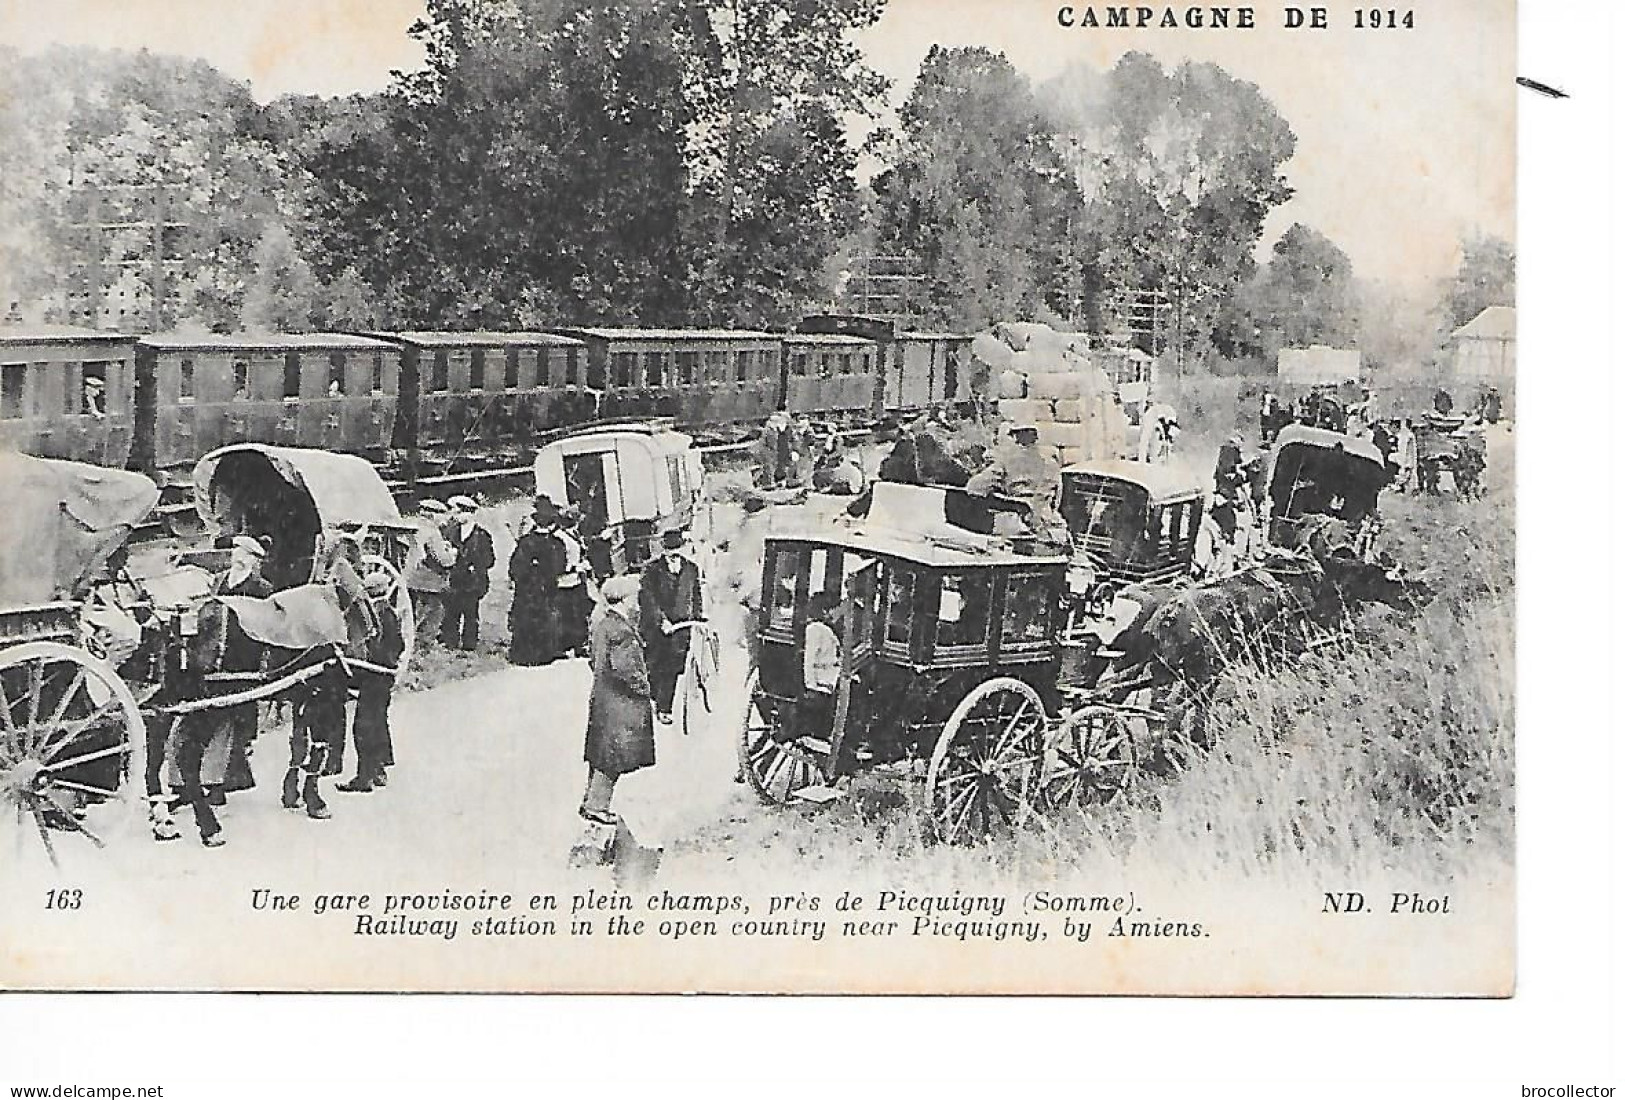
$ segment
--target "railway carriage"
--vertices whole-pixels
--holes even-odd
[[[925,411],[932,408],[963,403],[973,399],[969,350],[970,338],[959,334],[928,332],[901,332],[893,342],[884,361],[882,404],[886,413]]]
[[[603,393],[600,415],[605,419],[668,417],[684,428],[760,422],[779,406],[781,338],[767,332],[691,329],[581,328],[558,330],[585,343],[587,351],[587,386]]]
[[[153,473],[162,483],[182,480],[200,458],[216,448],[245,441],[346,452],[380,463],[386,461],[394,434],[399,383],[399,352],[381,340],[352,335],[316,333],[283,335],[166,334],[146,337],[137,344],[136,437],[133,465]]]
[[[0,444],[31,454],[114,467],[124,467],[130,458],[135,428],[135,337],[62,326],[31,328],[0,327]]]
[[[399,346],[401,362],[400,399],[394,431],[394,446],[407,460],[409,476],[446,471],[457,472],[472,464],[506,456],[508,466],[526,462],[539,437],[552,430],[588,422],[598,416],[598,397],[586,386],[585,345],[577,339],[546,332],[442,332],[408,331],[369,334]]]
[[[876,379],[880,349],[874,341],[851,335],[799,333],[784,337],[781,370],[782,408],[792,414],[812,416],[862,418],[870,415],[874,404]]]

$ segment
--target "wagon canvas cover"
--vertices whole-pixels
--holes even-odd
[[[0,234],[28,274],[0,284],[23,317],[223,333],[208,362],[165,348],[163,409],[138,378],[136,429],[191,444],[196,467],[155,469],[168,530],[141,534],[142,563],[227,559],[232,535],[266,541],[266,582],[283,591],[321,579],[340,528],[417,533],[425,564],[400,582],[374,561],[359,572],[416,630],[344,650],[348,691],[260,713],[247,785],[226,794],[225,845],[204,847],[209,811],[173,799],[174,838],[157,843],[144,816],[95,846],[61,809],[54,866],[33,831],[14,837],[5,799],[34,773],[0,774],[0,988],[91,990],[1512,997],[1515,985],[1516,372],[1464,360],[1461,343],[1513,307],[1517,0],[1238,5],[982,0],[234,0],[225,22],[178,0],[0,2],[0,129],[8,134]],[[145,475],[0,456],[0,614],[67,590],[155,501]],[[313,327],[408,336],[421,399],[527,411],[499,443],[433,446],[388,363],[312,346],[286,359],[232,348],[298,346]],[[783,1029],[785,1066],[834,1064],[861,1044],[952,1076],[981,1033],[944,1028],[928,1045],[820,1026]],[[249,639],[302,647],[336,637],[334,609],[308,592],[240,606]],[[355,397],[375,401],[379,446],[365,455],[281,446]],[[1407,458],[1437,402],[1484,440],[1482,455]],[[847,334],[870,350],[798,370],[786,338],[803,326]],[[1565,783],[1589,780],[1596,728],[1530,739],[1563,748]],[[344,774],[301,777],[312,722],[343,746]],[[0,360],[0,418],[35,411]],[[215,389],[261,396],[217,419],[200,419]],[[1063,1066],[1053,1041],[1033,1042],[1016,1061]],[[1295,372],[1296,348],[1349,368]],[[71,915],[40,901],[67,887],[85,899]],[[1162,1060],[1181,1062],[1179,1026],[1163,1028]],[[1099,482],[1085,509],[1046,507]],[[1144,407],[1144,452],[1120,429]],[[1267,407],[1322,427],[1264,425]],[[1614,513],[1588,495],[1574,521]],[[197,669],[175,657],[171,697]],[[386,782],[355,781],[361,753]],[[1576,700],[1613,685],[1571,680]]]
[[[38,458],[0,450],[0,610],[71,597],[82,580],[146,518],[159,498],[153,481],[140,474],[65,461]]]

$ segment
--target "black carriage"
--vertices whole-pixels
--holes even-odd
[[[1267,472],[1268,542],[1290,550],[1300,548],[1312,517],[1329,517],[1345,522],[1361,554],[1369,554],[1377,532],[1377,507],[1379,492],[1388,484],[1391,474],[1380,451],[1371,442],[1332,431],[1293,424],[1281,432],[1271,456]]]
[[[1433,496],[1444,492],[1446,474],[1456,495],[1469,497],[1478,495],[1486,462],[1485,442],[1481,424],[1468,417],[1434,411],[1421,418],[1416,427],[1416,460],[1418,489]]]
[[[0,457],[0,631],[0,808],[24,827],[35,828],[54,862],[52,829],[71,828],[95,837],[116,820],[97,821],[122,809],[145,812],[143,781],[146,770],[146,722],[134,693],[119,672],[92,644],[84,615],[93,584],[158,500],[157,486],[140,474],[3,452]]]
[[[1106,600],[1126,585],[1141,583],[1165,583],[1190,576],[1206,500],[1206,489],[1191,472],[1177,465],[1115,460],[1101,460],[1071,465],[1062,470],[1060,509],[1072,541],[1074,564],[1069,586],[1072,593],[1092,603]]]
[[[1017,552],[1006,540],[948,523],[952,491],[882,483],[865,521],[798,522],[770,532],[765,545],[761,603],[755,628],[757,664],[740,741],[741,772],[765,802],[820,801],[833,795],[832,782],[860,769],[882,766],[923,782],[929,818],[938,837],[952,843],[977,839],[1021,823],[1042,808],[1103,800],[1120,790],[1134,759],[1129,732],[1110,707],[1079,696],[1063,685],[1062,599],[1068,559]],[[808,690],[804,676],[811,616],[833,605],[841,671],[833,695]]]

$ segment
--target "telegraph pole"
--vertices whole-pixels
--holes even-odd
[[[167,254],[164,231],[189,229],[189,222],[172,220],[169,211],[168,184],[123,184],[107,185],[92,183],[86,185],[87,208],[85,222],[70,223],[70,228],[82,233],[87,243],[86,254],[73,265],[85,271],[86,321],[92,327],[100,327],[100,313],[105,295],[114,281],[107,269],[145,268],[150,299],[149,330],[162,332],[167,279],[166,264],[180,260]],[[131,213],[137,215],[144,204],[146,216],[123,219],[108,213],[109,194],[115,191],[129,193]],[[109,258],[110,251],[119,246],[114,241],[110,248],[109,233],[141,233],[141,237],[135,248],[125,247],[117,259]]]

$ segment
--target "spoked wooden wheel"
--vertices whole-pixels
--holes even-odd
[[[748,705],[739,740],[739,765],[746,782],[763,802],[782,805],[789,803],[800,790],[827,783],[824,767],[829,747],[808,743],[805,739],[785,740],[788,704],[777,705],[760,693],[758,674],[753,672],[747,684]]]
[[[1011,677],[997,677],[978,685],[961,701],[947,721],[931,756],[926,789],[929,808],[938,838],[949,843],[971,843],[1023,824],[1033,812],[1044,753],[1044,735],[1048,719],[1041,699],[1029,685]]]
[[[363,572],[378,571],[385,573],[390,579],[390,585],[385,594],[399,621],[403,642],[403,649],[399,664],[401,670],[407,667],[415,651],[416,639],[416,622],[409,591],[400,572],[386,559],[380,555],[368,554],[362,557]]]
[[[1136,762],[1134,724],[1130,715],[1113,706],[1086,705],[1070,714],[1059,724],[1046,745],[1042,786],[1043,800],[1047,808],[1075,809],[1108,803],[1122,793],[1132,779]]]
[[[19,828],[36,830],[53,864],[56,860],[52,830],[78,831],[100,846],[101,841],[92,826],[104,806],[124,808],[132,818],[145,815],[145,725],[134,696],[109,664],[80,649],[54,642],[29,642],[0,653],[0,807],[14,812]]]

